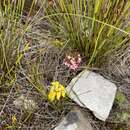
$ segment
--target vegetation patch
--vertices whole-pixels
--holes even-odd
[[[0,129],[10,129],[14,130],[25,129],[34,129],[53,130],[59,121],[75,106],[78,106],[74,102],[70,100],[66,91],[66,88],[72,79],[85,69],[97,72],[113,82],[118,86],[118,90],[113,108],[109,118],[106,123],[99,121],[87,110],[86,110],[89,114],[94,130],[129,130],[130,126],[130,92],[130,18],[130,0],[50,0],[0,0],[0,98]]]

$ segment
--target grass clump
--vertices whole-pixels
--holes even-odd
[[[110,56],[111,53],[117,49],[121,49],[123,45],[127,44],[128,46],[129,42],[129,32],[130,32],[128,20],[130,3],[128,0],[117,0],[119,1],[113,0],[114,1],[108,0],[92,0],[88,1],[84,0],[74,0],[76,1],[70,0],[59,0],[61,1],[56,1],[52,4],[54,5],[49,5],[47,11],[46,11],[49,16],[49,20],[54,29],[52,33],[57,36],[58,35],[59,37],[64,39],[64,38],[69,40],[68,46],[72,47],[71,48],[80,50],[81,53],[86,56],[88,63],[86,64],[93,64],[98,62],[98,64],[102,63],[102,61],[101,61],[103,57]]]
[[[23,45],[23,49],[25,45],[26,47],[26,42],[27,41],[23,40],[24,33],[23,35],[23,27],[21,21],[23,6],[24,2],[19,0],[18,4],[17,6],[8,1],[8,4],[6,4],[7,1],[5,0],[4,3],[4,5],[1,4],[0,7],[0,60],[0,72],[1,70],[0,77],[0,84],[5,81],[14,79],[14,77],[16,73],[16,69],[18,65],[19,64],[24,52],[21,48]]]

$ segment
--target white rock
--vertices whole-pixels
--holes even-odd
[[[93,72],[91,72],[86,70],[82,72],[75,78],[73,79],[72,80],[68,86],[67,89],[69,96],[69,97],[82,107],[85,107],[91,110],[97,118],[103,121],[105,121],[108,117],[113,104],[117,88],[115,84],[107,80],[103,77],[100,75]]]
[[[83,113],[78,109],[74,109],[76,110],[72,110],[59,124],[54,130],[93,130],[92,126],[91,125],[89,119],[88,121],[88,117],[85,117]]]

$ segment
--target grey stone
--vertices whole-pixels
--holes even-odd
[[[72,80],[68,86],[67,89],[69,97],[82,107],[85,107],[91,110],[97,118],[103,121],[104,121],[108,118],[110,111],[112,107],[116,92],[117,88],[115,84],[109,81],[100,75],[93,72],[91,72],[86,70],[82,72],[79,75],[73,79]]]
[[[84,116],[82,112],[78,109],[74,109],[76,110],[72,110],[61,122],[54,130],[93,130],[92,126],[91,126],[90,122],[87,117]]]

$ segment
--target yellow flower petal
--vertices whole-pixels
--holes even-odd
[[[12,124],[16,124],[17,120],[16,115],[13,115],[12,118]]]
[[[53,82],[52,81],[50,88],[50,93],[48,94],[48,98],[50,101],[54,101],[55,99],[60,100],[61,96],[64,97],[65,97],[66,91],[64,86],[62,85],[57,81]]]
[[[62,91],[62,97],[65,97],[65,91]]]
[[[50,86],[50,93],[54,91],[55,89],[55,87],[54,86]]]
[[[52,86],[54,86],[55,90],[57,90],[60,84],[58,81],[53,82],[52,83],[51,82]]]
[[[62,91],[65,91],[65,87],[62,85],[60,86]]]
[[[56,96],[56,93],[55,92],[51,92],[50,94],[49,92],[48,98],[50,101],[54,101]]]
[[[59,100],[61,96],[61,92],[57,92],[57,96],[56,94],[57,100]]]
[[[59,84],[59,82],[57,81],[53,82],[50,83],[54,86],[60,85]]]

